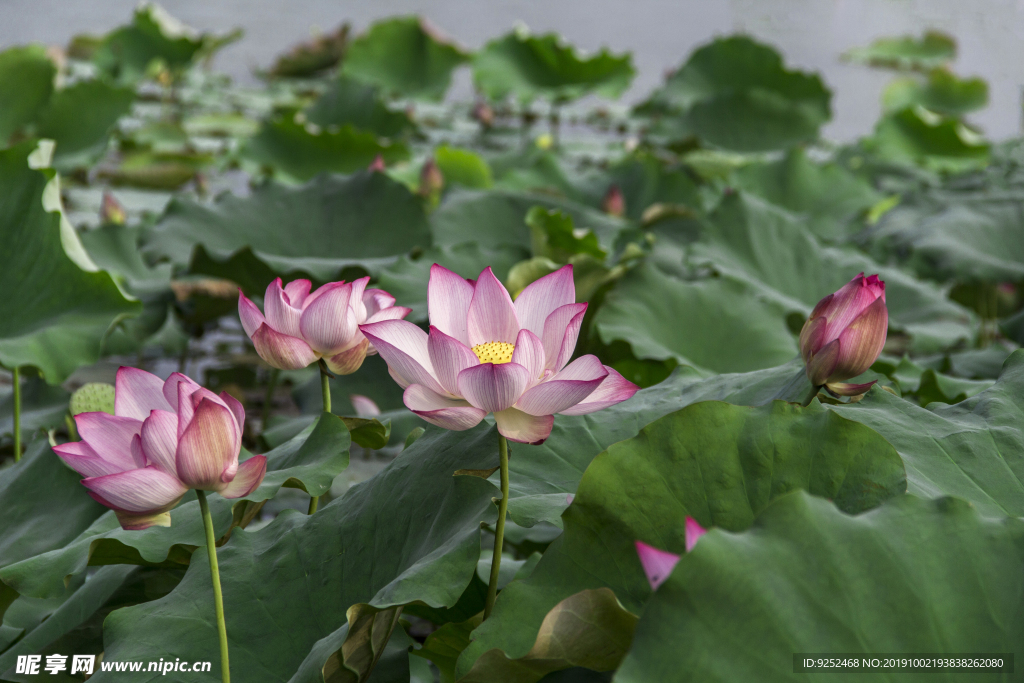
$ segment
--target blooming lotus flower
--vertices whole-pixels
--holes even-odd
[[[550,434],[555,414],[579,415],[593,412],[631,398],[639,388],[589,354],[570,363],[587,304],[576,303],[572,266],[567,266],[526,286],[515,302],[488,267],[474,283],[436,264],[432,267],[428,285],[429,334],[406,320],[389,320],[360,326],[387,363],[392,377],[405,389],[404,404],[428,422],[455,431],[474,427],[489,413],[493,413],[500,433],[513,441],[536,444],[544,441]]]
[[[668,578],[681,556],[655,548],[640,541],[636,541],[635,544],[638,555],[652,590],[656,590]],[[699,539],[707,531],[698,524],[692,517],[687,517],[685,525],[685,544],[686,552],[691,552]]]
[[[239,498],[250,494],[262,482],[266,469],[266,456],[256,456],[238,464],[245,411],[238,401],[226,393],[216,395],[182,374],[174,373],[165,382],[149,372],[123,366],[117,372],[115,386],[115,414],[88,412],[74,416],[82,441],[66,443],[52,448],[66,464],[86,478],[81,481],[94,499],[115,511],[123,529],[143,529],[153,525],[170,526],[169,512],[189,489],[215,491],[227,498]]]
[[[825,386],[832,394],[852,396],[865,393],[874,383],[846,384],[842,381],[861,374],[871,366],[880,354],[886,340],[888,316],[885,300],[885,284],[875,275],[865,278],[862,272],[838,291],[822,299],[816,306],[803,327],[800,336],[801,355],[806,365],[807,376],[815,387]]]
[[[359,324],[404,318],[410,312],[409,308],[394,306],[395,298],[383,290],[366,288],[369,276],[347,283],[343,281],[329,283],[312,292],[310,280],[296,280],[283,287],[281,278],[275,279],[267,288],[264,301],[265,317],[258,307],[239,290],[239,314],[243,328],[254,344],[258,354],[274,368],[293,370],[303,368],[322,358],[332,372],[343,375],[355,372],[367,356],[376,353],[359,329]]]

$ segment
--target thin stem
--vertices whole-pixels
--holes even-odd
[[[508,443],[505,437],[499,434],[500,482],[502,496],[499,502],[498,518],[496,523],[493,555],[484,612],[485,621],[491,614],[496,597],[499,572],[502,553],[505,522],[509,495]]]
[[[65,423],[68,430],[69,438],[70,441],[78,441],[80,440],[74,419],[69,410],[65,415]]]
[[[14,458],[15,462],[19,461],[21,457],[21,427],[20,423],[21,413],[21,398],[20,375],[20,369],[16,366],[13,370],[13,400],[14,404],[13,427],[14,451]]]
[[[265,396],[262,413],[262,431],[266,431],[271,411],[273,396],[278,380],[280,371],[275,367],[271,372]]]
[[[325,361],[321,358],[319,365],[321,376],[321,383],[323,403],[323,411],[327,413],[331,413],[331,398],[329,381],[330,377]],[[307,514],[312,515],[317,511],[318,505],[318,496],[311,496]]]
[[[215,605],[215,614],[217,622],[221,655],[222,683],[230,683],[230,674],[228,644],[219,571],[216,548],[216,542],[213,524],[207,501],[205,492],[201,490],[196,490],[197,497],[199,502],[205,529],[208,553],[213,586]]]

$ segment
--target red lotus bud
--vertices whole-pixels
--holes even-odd
[[[383,158],[379,153],[375,158],[373,162],[367,167],[370,172],[385,172],[385,163]]]
[[[444,178],[442,173],[432,158],[426,161],[421,169],[419,190],[421,195],[426,196],[430,196],[440,192],[444,186]]]
[[[110,192],[104,192],[101,205],[100,214],[100,218],[102,223],[122,224],[126,223],[126,210],[116,199]]]
[[[602,207],[605,212],[613,216],[622,217],[625,213],[625,202],[623,194],[617,185],[612,185],[608,190],[604,197]]]

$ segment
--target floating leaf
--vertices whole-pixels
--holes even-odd
[[[939,170],[959,171],[982,167],[988,163],[990,148],[986,141],[960,121],[941,117],[919,107],[914,107],[887,115],[879,121],[872,136],[865,141],[866,148],[887,160],[916,163]]]
[[[866,64],[871,66],[901,70],[914,70],[927,71],[944,65],[956,58],[956,41],[946,34],[936,31],[926,31],[920,39],[909,36],[890,38],[880,38],[867,47],[849,50],[844,56],[848,60]]]
[[[888,85],[882,95],[883,108],[888,111],[899,111],[910,107],[921,106],[931,111],[951,117],[958,117],[975,110],[983,108],[988,104],[988,85],[982,78],[960,79],[947,70],[941,68],[930,71],[925,82],[913,77],[897,79]]]
[[[444,178],[446,183],[455,183],[468,188],[485,189],[493,186],[493,180],[491,168],[483,158],[469,150],[445,146],[439,146],[434,151],[434,159]]]
[[[498,100],[514,94],[522,103],[538,97],[545,97],[557,103],[574,100],[591,93],[604,97],[616,98],[629,87],[635,73],[630,54],[614,55],[605,48],[590,58],[580,57],[572,46],[564,44],[559,35],[553,33],[537,36],[517,30],[488,43],[473,57],[473,75],[475,86],[491,99]]]
[[[32,121],[49,100],[52,92],[56,70],[55,64],[49,59],[43,46],[37,45],[14,47],[0,52],[0,99],[4,104],[0,111],[0,146],[5,146],[13,134]]]
[[[307,121],[321,128],[350,125],[359,130],[372,132],[386,138],[394,138],[411,132],[415,129],[415,125],[406,112],[390,109],[381,98],[379,87],[344,76],[340,76],[331,83],[323,94],[303,112]]]
[[[307,42],[296,45],[285,53],[278,56],[269,71],[270,76],[289,78],[299,78],[313,75],[336,66],[343,57],[348,42],[350,27],[348,23],[344,23],[336,31],[316,36]]]

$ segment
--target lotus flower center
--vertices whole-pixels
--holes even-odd
[[[477,345],[471,348],[481,363],[503,364],[511,361],[515,347],[512,343],[495,341]]]

